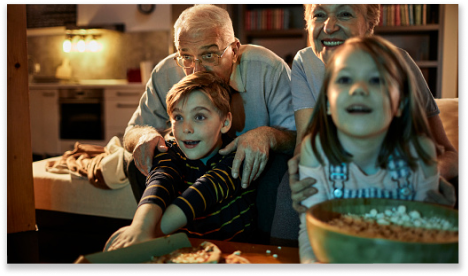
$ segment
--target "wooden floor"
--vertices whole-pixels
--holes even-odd
[[[7,263],[72,263],[80,256],[102,251],[107,240],[113,232],[122,227],[130,224],[132,220],[117,219],[73,214],[41,210],[36,210],[37,231],[31,231],[11,234],[7,234]]]

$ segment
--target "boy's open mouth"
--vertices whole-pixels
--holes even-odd
[[[187,146],[191,147],[192,145],[192,147],[197,145],[200,141],[183,141],[183,143]]]

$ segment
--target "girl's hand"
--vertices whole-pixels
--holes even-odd
[[[302,213],[306,212],[307,208],[301,204],[302,201],[317,193],[317,189],[312,186],[316,183],[316,179],[310,177],[299,180],[299,160],[300,154],[298,154],[288,161],[289,184],[291,190],[292,206],[298,213]]]

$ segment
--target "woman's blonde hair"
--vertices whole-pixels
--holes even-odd
[[[366,34],[371,36],[374,32],[374,28],[379,24],[380,18],[380,4],[349,4],[351,5],[359,7],[359,11],[363,11],[362,7],[365,6],[365,14],[363,14],[367,24],[367,29]],[[304,18],[306,22],[306,28],[308,31],[311,26],[312,14],[312,8],[313,4],[304,4]]]
[[[180,15],[174,25],[174,42],[177,47],[178,45],[179,37],[181,33],[201,33],[212,29],[217,28],[222,35],[222,39],[225,45],[233,42],[235,39],[232,22],[228,12],[224,9],[214,5],[208,4],[201,4],[185,9]]]
[[[205,94],[215,106],[220,117],[223,118],[230,112],[230,89],[228,85],[213,73],[208,71],[199,71],[201,72],[196,72],[185,77],[171,88],[166,97],[167,112],[171,117],[176,104],[187,99],[188,96],[194,91],[199,91]]]
[[[378,157],[378,165],[385,169],[389,157],[396,153],[406,160],[411,168],[415,169],[417,165],[417,158],[413,158],[410,152],[410,144],[414,145],[416,151],[419,157],[427,164],[435,161],[422,147],[417,136],[426,136],[434,142],[421,102],[420,92],[413,73],[398,48],[386,40],[378,36],[366,36],[347,39],[343,45],[338,48],[326,66],[326,71],[323,85],[316,103],[311,120],[307,128],[306,134],[311,134],[312,149],[322,165],[323,161],[315,145],[315,138],[318,134],[324,152],[331,164],[338,165],[344,162],[350,162],[351,156],[344,150],[337,137],[337,129],[331,116],[327,115],[327,92],[335,66],[335,60],[345,48],[351,47],[368,53],[374,61],[383,79],[383,86],[388,87],[391,83],[400,91],[399,106],[402,110],[401,116],[392,119]]]

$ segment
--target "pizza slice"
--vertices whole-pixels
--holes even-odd
[[[176,263],[180,264],[185,263],[195,264],[214,263],[218,263],[221,256],[221,252],[219,248],[214,244],[206,241],[198,246],[194,247],[187,247],[178,249],[168,254],[159,257],[153,256],[151,261],[148,263]]]
[[[225,260],[226,263],[231,264],[250,264],[250,263],[246,258],[239,256],[241,255],[241,251],[236,251],[226,257]]]

